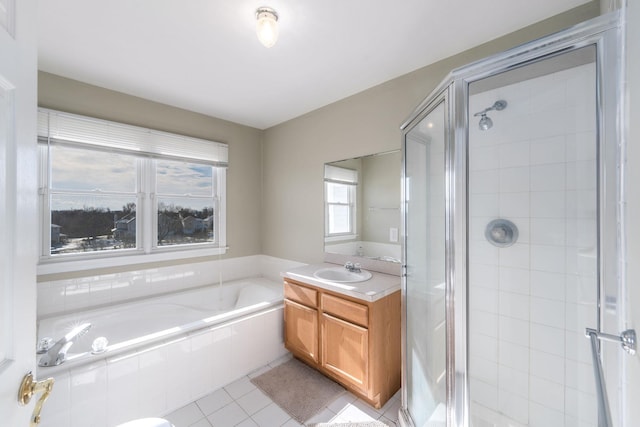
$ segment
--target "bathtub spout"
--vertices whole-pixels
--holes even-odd
[[[39,360],[38,365],[42,367],[55,366],[59,365],[65,361],[68,349],[72,346],[76,339],[85,334],[92,327],[91,323],[84,323],[74,328],[68,333],[56,342]]]

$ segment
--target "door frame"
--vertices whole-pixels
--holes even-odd
[[[407,132],[436,105],[443,93],[447,93],[449,117],[447,173],[447,231],[446,295],[447,401],[447,427],[463,427],[469,425],[470,408],[467,353],[468,349],[467,329],[468,271],[467,267],[468,227],[467,207],[468,181],[467,156],[469,118],[468,113],[469,85],[476,81],[535,62],[541,59],[591,45],[596,45],[597,107],[598,121],[598,203],[599,215],[598,238],[599,265],[598,320],[597,330],[616,334],[623,329],[625,318],[624,296],[626,292],[624,277],[625,265],[625,220],[622,205],[625,187],[623,162],[625,154],[623,100],[624,63],[623,13],[615,11],[551,35],[451,71],[429,96],[424,99],[401,126],[403,147]],[[602,352],[610,399],[617,404],[611,405],[616,422],[621,424],[625,411],[626,403],[619,391],[623,385],[624,360],[617,346],[606,346]],[[403,283],[403,383],[405,385],[406,341],[405,333],[406,295]],[[414,425],[407,411],[407,390],[403,390],[401,414],[403,425]],[[403,241],[403,260],[406,260],[406,246]],[[403,263],[403,282],[407,269]],[[406,213],[404,209],[401,214],[404,221]]]

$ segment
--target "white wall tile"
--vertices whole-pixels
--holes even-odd
[[[565,136],[552,136],[554,137],[532,140],[530,146],[530,165],[536,165],[547,164],[564,163],[566,158],[566,149]]]
[[[213,371],[213,389],[227,385],[240,375],[237,371],[233,362],[234,357],[229,350],[232,348],[232,339],[233,331],[231,326],[225,326],[212,331],[213,354],[209,363],[215,367]]]
[[[470,261],[469,266],[469,279],[470,287],[479,286],[496,289],[499,289],[499,269],[497,265],[491,264],[490,265],[478,263]]]
[[[567,198],[566,192],[560,191],[551,191],[547,192],[535,192],[531,193],[531,204],[530,209],[532,218],[564,218],[566,213],[565,203]]]
[[[473,147],[469,152],[470,160],[469,164],[472,171],[499,169],[500,165],[500,146],[485,146],[483,147]]]
[[[480,170],[478,171],[471,171],[469,174],[469,187],[470,194],[497,193],[500,188],[500,170]]]
[[[567,359],[565,362],[565,383],[567,387],[592,395],[596,395],[595,381],[593,367],[591,363],[582,363]]]
[[[500,211],[500,197],[498,193],[481,193],[479,194],[473,194],[470,196],[469,207],[469,215],[475,217],[495,217],[499,215]]]
[[[524,132],[532,139],[538,139],[563,135],[567,133],[566,116],[562,110],[545,110],[539,112],[533,113],[527,117],[526,127],[520,130],[521,133]]]
[[[559,273],[532,270],[530,273],[531,287],[531,296],[560,301],[564,301],[565,299],[566,275]]]
[[[523,346],[529,346],[529,322],[527,321],[501,316],[499,319],[499,337],[501,342],[505,341]]]
[[[590,277],[579,275],[567,275],[565,279],[565,300],[569,302],[580,304],[596,304],[597,300],[597,277]]]
[[[530,157],[529,148],[531,144],[527,141],[520,141],[522,142],[517,142],[499,145],[500,165],[500,169],[521,167],[529,165]]]
[[[535,88],[532,89],[529,101],[530,101],[530,111],[533,113],[552,110],[560,110],[566,107],[566,101],[567,97],[566,88],[566,84],[564,80],[551,78],[555,75],[547,75],[546,78],[537,78]]]
[[[502,291],[515,293],[529,295],[530,291],[530,274],[528,269],[501,267],[500,270],[500,290]]]
[[[528,192],[530,189],[530,176],[528,167],[520,167],[516,168],[500,169],[500,186],[499,188],[501,193],[522,192]]]
[[[530,214],[530,196],[528,192],[516,192],[514,193],[501,193],[499,197],[499,214],[501,217],[508,218],[514,222],[520,229],[521,223],[527,221]],[[520,218],[518,222],[514,221],[515,218]],[[498,215],[498,212],[497,212],[492,215]]]
[[[503,365],[499,365],[498,370],[499,382],[498,384],[500,393],[510,393],[528,399],[529,393],[529,372],[517,370]]]
[[[571,363],[574,361],[589,364],[591,363],[591,353],[590,340],[584,335],[584,328],[580,331],[565,331],[565,354],[567,359],[567,363]],[[596,326],[588,326],[592,328]]]
[[[530,240],[532,244],[543,245],[551,245],[562,246],[566,244],[566,232],[565,219],[561,218],[532,218],[531,223]]]
[[[510,293],[501,291],[499,295],[499,315],[527,321],[529,320],[529,298],[525,295]]]
[[[138,418],[139,414],[138,369],[139,364],[137,356],[107,362],[107,391],[108,425],[111,426],[120,424],[130,420]]]
[[[496,338],[484,335],[476,334],[472,334],[469,338],[469,354],[489,361],[496,362],[498,361],[498,341]]]
[[[476,286],[469,288],[470,299],[469,304],[469,309],[475,311],[481,311],[493,313],[498,313],[499,295],[498,291],[494,289]]]
[[[572,218],[566,220],[566,244],[569,246],[573,246],[583,248],[593,248],[597,242],[597,222],[595,218],[587,219],[580,219]]]
[[[529,348],[506,342],[500,342],[499,347],[499,364],[508,367],[525,372],[529,372]]]
[[[529,419],[529,400],[525,398],[512,393],[507,392],[503,390],[499,390],[499,410],[508,417],[518,422],[518,423],[527,424]]]
[[[172,384],[167,390],[167,407],[171,410],[178,408],[192,401],[191,393],[190,372],[191,361],[190,360],[191,344],[189,338],[183,338],[166,346],[167,356],[167,366],[170,367],[166,372],[167,379],[167,384]]]
[[[565,164],[560,163],[558,164],[548,164],[531,166],[530,171],[530,189],[535,192],[542,191],[554,191],[565,190],[566,182]]]
[[[498,385],[498,363],[495,361],[488,360],[481,357],[473,356],[469,356],[469,373],[470,377],[484,382],[491,385]]]
[[[563,384],[559,384],[533,375],[530,378],[530,398],[532,402],[538,403],[546,407],[557,411],[564,412],[564,395],[565,389]]]
[[[544,383],[552,383],[561,388],[564,387],[565,368],[564,357],[554,355],[543,351],[531,350],[530,361],[531,382],[533,385],[533,380],[534,376],[538,380],[537,384],[544,380]],[[540,400],[535,400],[539,403],[545,403]]]
[[[565,391],[566,411],[567,415],[574,417],[583,422],[598,424],[593,421],[598,420],[598,406],[595,394],[585,393],[575,389],[570,388],[566,388]]]
[[[495,385],[491,385],[481,381],[470,378],[470,394],[472,397],[472,399],[486,407],[494,410],[498,410],[498,389]]]
[[[95,427],[107,427],[107,388],[107,369],[105,363],[99,363],[75,370],[71,374],[71,401],[70,406],[72,409],[70,427],[85,427],[88,425]]]
[[[469,330],[471,334],[479,334],[489,336],[494,338],[498,338],[498,316],[496,313],[492,313],[476,310],[470,310],[469,315]]]
[[[582,161],[577,161],[566,163],[566,188],[569,190],[593,190],[597,188],[597,165],[595,160],[586,160]]]
[[[520,243],[516,243],[509,247],[499,249],[499,254],[500,256],[499,263],[501,267],[505,267],[527,269],[530,267],[530,247],[528,244]]]
[[[557,356],[564,357],[565,353],[565,333],[564,329],[556,328],[535,323],[530,324],[531,332],[531,338],[530,345],[532,349],[549,353]]]
[[[499,248],[492,245],[486,240],[477,240],[473,241],[470,241],[469,244],[470,262],[476,263],[489,264],[497,264],[500,262],[499,253]]]
[[[138,395],[139,409],[141,414],[163,414],[168,411],[167,400],[167,390],[169,385],[166,381],[166,371],[171,368],[167,364],[166,348],[162,346],[153,350],[144,352],[139,355],[139,382]]]
[[[71,383],[70,376],[67,372],[63,372],[55,376],[54,391],[50,395],[42,409],[41,416],[41,421],[38,427],[48,427],[71,426],[70,416],[71,417],[70,409],[71,407]]]
[[[561,329],[564,329],[565,325],[565,303],[562,301],[551,300],[542,298],[532,297],[531,300],[531,321],[536,323]]]
[[[596,206],[596,190],[569,190],[564,193],[566,207],[565,214],[567,218],[574,219],[594,219],[597,217]]]
[[[565,247],[561,246],[539,245],[531,245],[531,270],[542,271],[564,274],[565,272]]]
[[[192,386],[191,393],[192,397],[201,396],[212,390],[213,384],[213,373],[214,367],[211,363],[213,352],[212,332],[208,331],[204,333],[199,333],[191,336],[190,340],[191,344],[190,375],[192,379]]]
[[[596,325],[598,311],[596,304],[576,304],[568,302],[566,304],[566,330],[579,333],[584,331],[585,327],[595,327],[592,325]]]
[[[564,422],[565,416],[563,411],[558,411],[541,404],[534,402],[530,402],[529,407],[529,427],[565,427]]]
[[[585,160],[595,161],[597,154],[597,146],[595,132],[579,132],[565,135],[566,153],[566,162],[587,161]]]

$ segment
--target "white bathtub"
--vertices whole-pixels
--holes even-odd
[[[286,354],[283,346],[282,325],[282,283],[260,278],[253,278],[217,285],[61,316],[40,319],[38,323],[38,338],[48,336],[57,340],[78,324],[89,322],[93,327],[73,344],[64,363],[56,367],[38,367],[37,378],[53,376],[56,381],[52,395],[43,410],[41,427],[67,426],[72,427],[80,426],[109,427],[128,420],[148,416],[162,416]],[[91,345],[95,338],[105,336],[110,344],[103,354],[91,354]]]

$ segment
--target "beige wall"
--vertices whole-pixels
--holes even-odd
[[[452,69],[573,25],[599,15],[600,3],[595,1],[586,5],[423,68],[269,129],[265,131],[263,153],[263,210],[262,225],[264,254],[310,263],[323,261],[323,163],[358,156],[400,148],[401,136],[399,126],[423,98],[427,96]]]
[[[38,106],[79,114],[190,136],[222,142],[229,144],[229,159],[230,165],[227,178],[227,242],[230,248],[227,257],[247,256],[261,253],[260,213],[261,187],[261,141],[262,131],[222,120],[75,81],[51,74],[40,72],[38,79]]]
[[[362,218],[362,235],[360,240],[371,242],[398,244],[400,242],[390,242],[390,228],[400,229],[401,216],[400,212],[401,194],[401,152],[397,151],[378,156],[371,156],[363,158],[362,182],[361,190],[362,194],[361,212]]]
[[[332,161],[400,148],[399,126],[412,110],[452,69],[588,19],[599,14],[600,2],[594,1],[586,5],[395,79],[267,130],[263,131],[97,87],[43,72],[39,73],[39,105],[45,107],[228,143],[230,160],[228,180],[228,222],[227,237],[230,250],[227,256],[234,257],[261,253],[303,262],[317,262],[323,259],[323,163]]]

